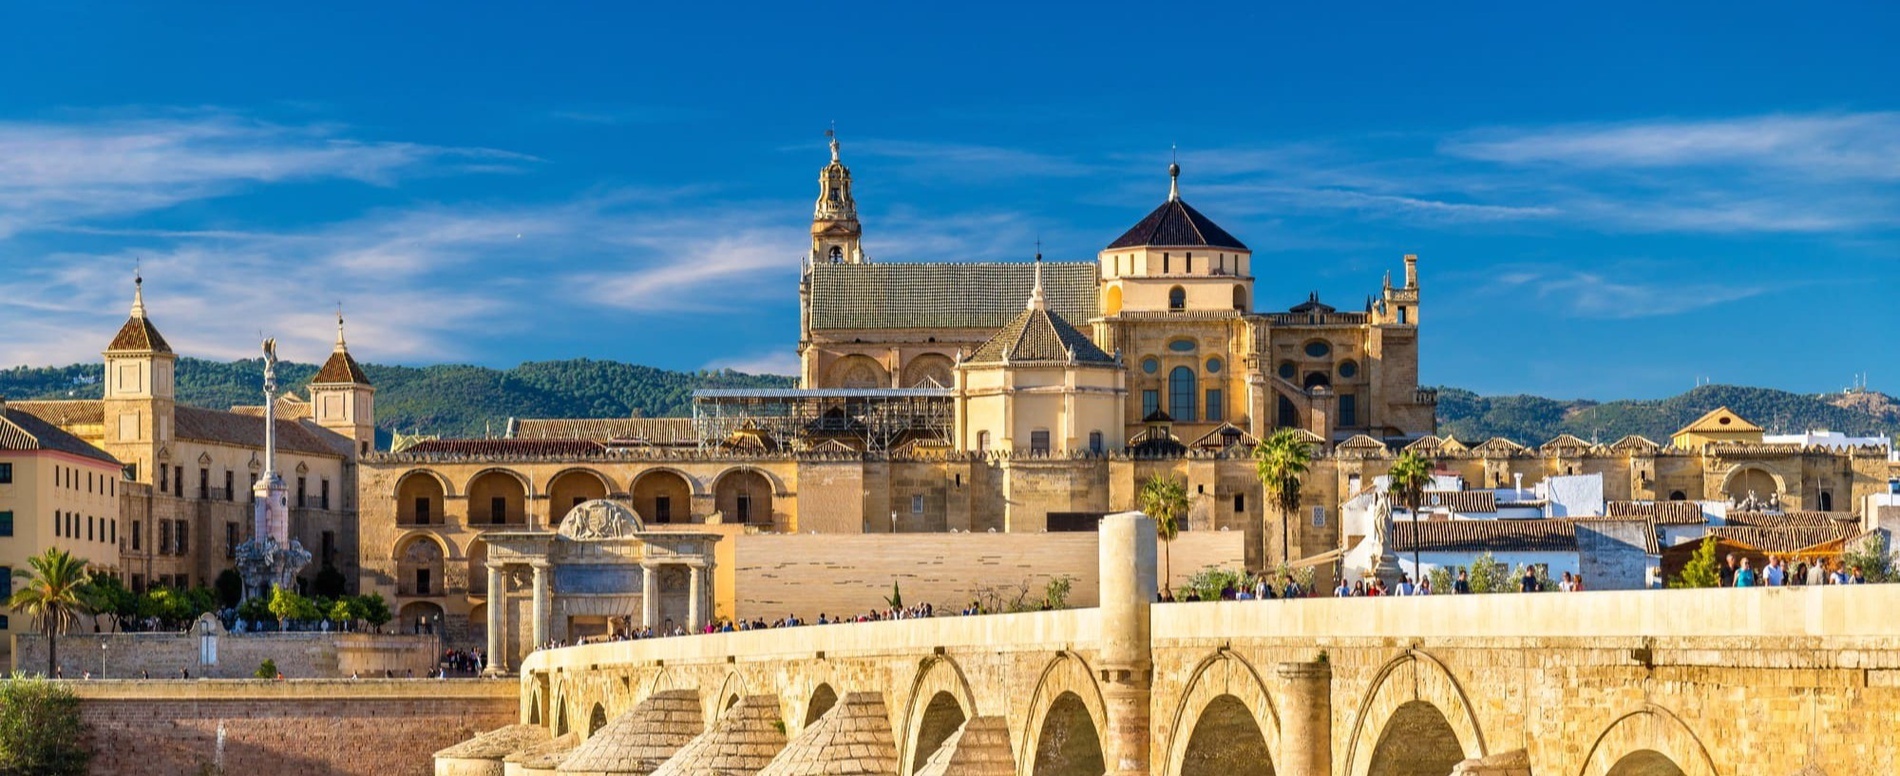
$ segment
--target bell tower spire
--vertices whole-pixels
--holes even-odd
[[[826,130],[831,158],[819,175],[820,193],[816,202],[811,230],[812,250],[809,261],[813,264],[850,264],[869,263],[861,249],[861,228],[856,214],[850,170],[841,162],[839,142],[834,129]]]

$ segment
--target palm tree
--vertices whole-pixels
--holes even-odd
[[[1391,490],[1401,504],[1410,511],[1414,529],[1413,551],[1414,557],[1414,576],[1422,575],[1419,557],[1417,525],[1419,518],[1418,512],[1426,488],[1433,480],[1432,463],[1418,453],[1409,451],[1400,456],[1388,472],[1388,478]]]
[[[1282,517],[1282,564],[1290,563],[1290,523],[1301,502],[1301,479],[1308,471],[1312,458],[1311,444],[1297,429],[1281,428],[1257,445],[1253,454],[1258,475],[1263,485],[1267,499],[1275,505]]]
[[[27,559],[30,569],[15,569],[14,576],[26,580],[25,586],[13,593],[8,602],[8,607],[28,615],[48,641],[48,664],[46,677],[55,676],[57,663],[56,638],[78,621],[80,615],[93,610],[91,577],[86,560],[76,557],[64,550],[49,548],[40,554]]]
[[[1137,502],[1140,510],[1155,520],[1157,536],[1164,544],[1164,568],[1160,588],[1168,589],[1171,577],[1171,542],[1178,536],[1181,517],[1187,512],[1188,500],[1184,482],[1170,477],[1154,475],[1143,481],[1137,494]]]

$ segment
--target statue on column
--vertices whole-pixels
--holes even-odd
[[[1370,519],[1371,525],[1369,568],[1371,575],[1385,581],[1389,588],[1394,588],[1405,575],[1393,547],[1395,531],[1395,521],[1390,493],[1383,491],[1375,493]]]
[[[251,537],[235,550],[238,570],[244,584],[244,599],[270,595],[278,586],[294,590],[297,575],[313,558],[290,533],[288,504],[285,484],[275,467],[275,403],[278,387],[276,380],[277,355],[274,338],[263,342],[265,411],[264,420],[264,469],[253,489],[256,499]]]

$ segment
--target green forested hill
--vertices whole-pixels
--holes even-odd
[[[1870,392],[1821,396],[1742,386],[1706,385],[1667,399],[1610,401],[1556,400],[1531,396],[1484,397],[1456,388],[1439,389],[1440,434],[1452,434],[1462,441],[1477,443],[1498,435],[1533,447],[1563,433],[1610,442],[1629,434],[1640,434],[1656,442],[1665,442],[1671,433],[1711,410],[1725,406],[1772,432],[1794,433],[1823,428],[1851,434],[1900,435],[1900,412],[1895,412],[1893,398]]]
[[[690,393],[698,388],[793,387],[794,379],[723,371],[678,372],[610,361],[576,360],[525,363],[505,371],[463,364],[422,367],[363,365],[377,389],[378,424],[382,429],[456,436],[500,433],[509,417],[577,417],[678,416],[690,414]],[[1474,443],[1499,435],[1533,447],[1562,433],[1608,442],[1636,432],[1657,441],[1709,410],[1725,405],[1771,431],[1825,428],[1850,433],[1900,435],[1900,402],[1875,392],[1819,396],[1762,388],[1709,385],[1667,399],[1610,401],[1558,400],[1532,396],[1481,396],[1456,388],[1439,389],[1440,432]],[[256,359],[225,363],[181,357],[178,363],[179,399],[188,404],[216,408],[260,403],[261,363]],[[100,364],[0,370],[0,396],[15,398],[97,398],[100,394]],[[302,394],[315,365],[280,363],[280,380]]]
[[[456,436],[479,436],[490,430],[499,434],[508,417],[580,417],[677,416],[689,414],[691,391],[700,388],[791,387],[795,381],[785,377],[721,371],[678,372],[614,362],[578,360],[524,363],[507,371],[461,364],[418,367],[363,365],[375,387],[378,426],[383,429]],[[261,360],[254,359],[225,363],[180,357],[177,381],[180,402],[214,408],[261,403]],[[0,371],[0,395],[15,399],[100,397],[102,365],[87,364],[53,368],[17,368]],[[280,362],[280,383],[307,397],[306,384],[316,371],[316,365]]]

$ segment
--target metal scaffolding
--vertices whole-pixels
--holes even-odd
[[[703,389],[693,393],[693,423],[702,446],[755,447],[772,452],[802,452],[835,442],[857,451],[882,452],[915,442],[951,445],[954,433],[954,407],[951,389],[911,388],[907,389]]]

